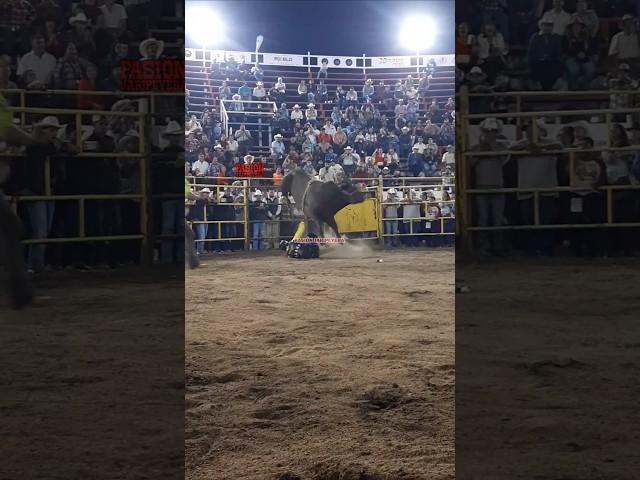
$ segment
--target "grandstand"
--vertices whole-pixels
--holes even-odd
[[[326,99],[314,99],[320,126],[329,118],[336,101],[336,88],[341,85],[345,92],[352,88],[358,93],[358,100],[353,106],[359,111],[366,103],[362,96],[362,87],[369,78],[375,88],[382,80],[385,85],[394,87],[397,82],[404,82],[410,75],[416,86],[421,75],[425,75],[430,63],[425,55],[421,60],[422,67],[416,68],[415,63],[416,57],[393,57],[395,62],[404,65],[396,68],[388,68],[389,63],[381,67],[345,67],[344,63],[330,68],[327,78],[316,79],[322,58],[345,60],[334,56],[311,55],[307,57],[265,53],[259,54],[257,59],[264,72],[262,79],[266,90],[273,86],[280,77],[286,85],[286,93],[280,98],[267,97],[273,104],[270,111],[275,112],[284,102],[289,113],[296,103],[305,111],[308,98],[298,94],[297,88],[301,80],[314,82],[314,91],[320,79],[324,81],[327,88]],[[249,52],[218,51],[187,49],[185,86],[188,91],[188,115],[194,114],[201,118],[205,108],[209,108],[217,120],[221,120],[220,88],[224,79],[234,95],[243,83],[242,77],[246,79],[250,89],[256,85],[256,79],[247,70],[236,79],[228,79],[224,72],[215,74],[211,68],[214,63],[224,66],[227,58],[246,59],[245,66],[250,67],[255,63],[256,55]],[[431,74],[428,90],[418,98],[418,119],[423,123],[428,116],[431,103],[434,99],[443,113],[446,101],[454,95],[455,79],[453,62],[450,56],[440,58]],[[263,141],[252,144],[250,153],[256,157],[267,156],[274,133],[273,129]],[[393,130],[393,120],[396,116],[393,108],[397,104],[386,105],[381,101],[374,100],[372,105],[388,118],[388,124]],[[269,59],[278,57],[299,60],[308,60],[306,66],[301,62],[290,61],[291,65],[284,66],[271,63]],[[254,122],[248,122],[247,128],[258,138],[258,125]],[[366,65],[379,62],[381,57],[371,58],[357,58]],[[446,144],[439,142],[438,159],[443,155]],[[407,172],[406,157],[400,159],[403,174]],[[231,122],[227,134],[233,133],[239,124]],[[442,123],[441,115],[434,119],[434,123]],[[285,135],[285,144],[291,136],[290,131]],[[349,59],[354,66],[357,59]],[[425,144],[428,138],[424,135]]]

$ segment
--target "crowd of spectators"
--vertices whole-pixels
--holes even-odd
[[[604,95],[553,97],[540,97],[535,106],[525,96],[520,105],[521,111],[573,110],[572,116],[543,115],[535,121],[528,118],[493,118],[490,114],[507,112],[506,100],[509,96],[471,97],[470,110],[486,117],[479,126],[478,141],[471,144],[471,151],[483,154],[471,157],[471,188],[487,189],[514,188],[525,189],[571,187],[573,191],[540,192],[537,204],[533,192],[473,195],[471,216],[474,225],[492,227],[508,225],[559,225],[590,224],[594,227],[481,232],[474,236],[478,250],[483,254],[503,255],[515,249],[531,255],[550,256],[567,250],[577,256],[611,256],[636,254],[639,237],[637,229],[628,227],[604,228],[596,226],[611,222],[619,224],[640,220],[640,191],[628,187],[640,184],[640,123],[637,114],[623,110],[638,106],[639,96],[632,93],[612,92],[606,90],[636,90],[640,73],[640,43],[637,18],[639,3],[568,0],[510,2],[480,1],[482,15],[470,15],[457,26],[458,80],[473,93],[495,93],[526,90],[604,90]],[[610,121],[592,110],[604,107],[612,110]],[[494,150],[513,154],[490,155]],[[617,187],[607,194],[606,187]],[[580,109],[591,109],[582,115]],[[610,147],[628,150],[606,150]]]
[[[194,113],[187,94],[187,110],[191,112],[185,123],[186,147],[185,174],[193,176],[196,184],[209,185],[201,190],[205,196],[189,214],[194,222],[198,252],[242,249],[242,241],[218,241],[223,238],[243,237],[243,195],[241,189],[225,186],[225,195],[218,195],[208,187],[233,184],[245,165],[260,164],[264,181],[252,180],[259,195],[252,191],[249,199],[250,249],[278,248],[278,237],[287,238],[295,231],[300,214],[278,195],[278,188],[283,176],[298,167],[322,181],[353,181],[362,187],[376,185],[380,176],[386,191],[392,191],[391,204],[385,207],[385,214],[393,220],[385,221],[386,244],[390,247],[401,245],[451,245],[452,237],[426,236],[418,234],[454,231],[454,208],[451,199],[452,189],[424,191],[416,190],[403,196],[399,178],[405,176],[452,178],[454,173],[455,104],[452,97],[440,104],[428,93],[435,66],[431,64],[423,71],[387,84],[366,79],[358,90],[325,83],[330,75],[327,67],[319,69],[317,78],[291,82],[279,76],[271,86],[264,84],[265,73],[261,65],[238,64],[231,55],[226,62],[214,62],[209,75],[221,85],[214,91],[205,90],[205,106],[200,116]],[[261,131],[245,124],[256,123],[254,113],[260,110],[260,104],[246,102],[273,101],[279,108]],[[225,99],[233,134],[224,134],[216,104]],[[254,148],[260,141],[269,147],[269,154],[255,154]],[[271,126],[272,140],[267,137],[267,126]],[[199,223],[204,221],[237,223]],[[440,203],[434,200],[437,193]],[[237,87],[230,84],[237,80]],[[291,98],[298,102],[292,105]]]
[[[78,109],[100,112],[139,112],[149,98],[114,94],[107,96],[85,92],[120,91],[120,66],[122,60],[144,60],[165,58],[168,44],[151,36],[151,30],[159,25],[161,15],[174,16],[182,11],[170,2],[137,1],[87,0],[76,2],[49,0],[10,0],[0,2],[0,92],[10,106],[39,108]],[[37,239],[78,237],[81,223],[78,201],[31,201],[28,196],[103,194],[141,194],[140,162],[130,156],[140,152],[140,122],[137,116],[122,117],[101,113],[82,115],[79,125],[75,115],[50,113],[14,114],[14,121],[26,125],[42,124],[48,136],[48,144],[19,149],[0,144],[1,159],[11,167],[11,174],[3,187],[4,193],[21,199],[17,203],[18,213],[27,229],[26,238]],[[50,267],[69,268],[113,267],[140,260],[140,240],[123,240],[111,242],[33,244],[28,247],[28,266],[31,271],[38,272]],[[125,200],[88,200],[85,204],[84,224],[86,237],[140,234],[140,199]],[[170,182],[160,185],[161,173],[169,168],[175,176],[182,174],[184,129],[167,117],[157,122],[160,133],[153,141],[154,152],[165,152],[164,158],[155,159],[151,166],[153,185],[165,193]],[[179,41],[174,47],[177,58],[183,58]],[[183,208],[178,200],[178,219]],[[117,154],[102,158],[94,154]],[[176,29],[176,37],[181,39],[182,33]],[[23,89],[23,95],[11,89]],[[70,93],[60,93],[52,90],[64,90]],[[182,121],[182,113],[174,119]]]
[[[375,87],[371,79],[366,79],[360,91],[350,88],[346,91],[339,85],[331,93],[321,78],[314,88],[312,78],[297,85],[298,104],[287,107],[287,82],[280,77],[268,91],[261,80],[256,80],[253,89],[244,78],[241,85],[233,92],[227,80],[222,80],[217,92],[212,93],[213,105],[221,99],[230,101],[226,105],[233,132],[227,137],[215,110],[206,105],[200,117],[192,114],[186,123],[187,159],[195,176],[233,176],[237,164],[263,162],[268,176],[276,172],[284,175],[294,168],[302,167],[311,175],[325,180],[332,179],[335,171],[340,170],[346,177],[358,179],[385,176],[400,176],[433,177],[453,174],[454,158],[452,154],[455,134],[455,104],[452,97],[442,104],[429,96],[429,74],[421,72],[418,79],[411,75],[388,86],[381,80]],[[256,159],[250,150],[261,140],[268,145],[265,127],[262,133],[243,124],[256,118],[244,110],[257,110],[260,104],[247,104],[242,101],[274,101],[279,107],[269,122],[274,135],[268,156]],[[228,63],[221,65],[216,62],[213,74],[233,79],[241,76],[235,62],[229,68]],[[196,171],[193,167],[200,156],[210,165],[208,170],[199,164]],[[260,68],[257,78],[264,78]]]

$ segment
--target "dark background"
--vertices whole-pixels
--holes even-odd
[[[432,48],[424,54],[451,54],[454,50],[455,1],[329,1],[321,2],[309,0],[287,1],[186,1],[187,13],[190,6],[206,4],[217,13],[225,25],[226,40],[220,44],[208,46],[208,48],[248,51],[255,50],[255,39],[258,34],[264,35],[264,42],[260,50],[268,53],[315,54],[354,55],[414,55],[398,42],[398,32],[405,19],[412,14],[433,16],[438,25],[438,36]],[[188,25],[186,25],[186,47],[202,48],[190,39]]]

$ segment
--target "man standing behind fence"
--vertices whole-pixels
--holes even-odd
[[[269,190],[268,195],[266,200],[267,204],[267,215],[268,219],[266,231],[267,244],[270,249],[278,248],[280,237],[280,221],[282,209],[281,200],[276,194],[275,190]]]

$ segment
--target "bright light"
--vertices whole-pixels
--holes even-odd
[[[431,47],[435,40],[437,27],[435,22],[431,17],[423,16],[412,16],[405,20],[400,30],[400,42],[407,48],[415,52],[419,50],[421,51]]]
[[[222,39],[224,34],[222,22],[215,12],[208,8],[203,6],[195,6],[187,9],[185,23],[186,35],[190,36],[199,46],[214,46]]]

